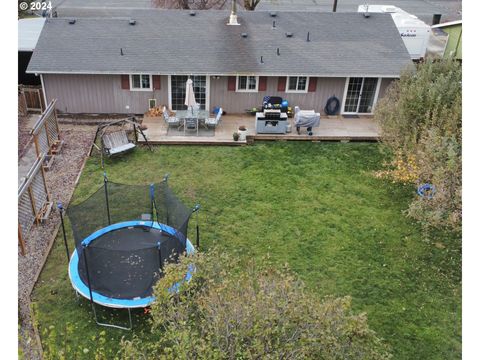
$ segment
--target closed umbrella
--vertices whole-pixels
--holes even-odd
[[[187,107],[193,111],[193,108],[197,106],[196,99],[195,101],[195,96],[193,86],[193,81],[190,79],[188,79],[186,83],[186,87],[185,104]]]

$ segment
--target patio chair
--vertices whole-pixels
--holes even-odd
[[[197,103],[196,105],[192,107],[192,113],[196,116],[198,115],[200,108],[200,104]]]
[[[184,133],[189,132],[196,132],[196,133],[198,137],[198,118],[186,118],[185,120],[184,129]]]
[[[137,146],[128,140],[127,135],[125,130],[119,130],[102,136],[102,140],[105,153],[109,156],[120,154],[131,150]]]
[[[216,128],[219,124],[223,111],[222,107],[221,109],[220,107],[215,118],[209,118],[205,119],[205,124],[207,127],[211,127]]]
[[[171,116],[170,116],[168,111],[166,107],[164,105],[163,110],[163,115],[164,119],[168,126],[169,127],[179,127],[180,123],[180,121],[177,117]]]

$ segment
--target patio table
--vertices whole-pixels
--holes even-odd
[[[197,130],[197,137],[198,135],[198,129],[199,125],[202,125],[207,128],[205,124],[205,118],[206,120],[209,116],[209,112],[206,110],[199,110],[195,111],[187,110],[177,110],[176,113],[176,117],[183,120],[183,128],[185,133],[185,127],[187,120],[190,121],[195,118]]]

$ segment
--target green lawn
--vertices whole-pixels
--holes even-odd
[[[207,248],[216,245],[239,256],[260,258],[267,253],[280,264],[287,262],[318,296],[333,295],[337,296],[352,295],[355,311],[367,313],[370,326],[390,344],[395,359],[449,359],[461,357],[461,247],[459,238],[447,233],[432,234],[425,240],[419,227],[403,214],[414,194],[414,188],[376,179],[371,173],[381,168],[384,159],[377,144],[361,144],[278,142],[239,147],[160,146],[153,153],[141,148],[120,159],[107,161],[106,168],[110,180],[134,184],[160,181],[165,173],[171,173],[170,185],[187,204],[200,203],[201,246]],[[64,246],[58,237],[33,296],[37,317],[41,331],[54,325],[52,341],[89,350],[84,358],[89,358],[94,348],[100,344],[114,353],[121,336],[132,336],[129,332],[98,327],[93,323],[88,301],[77,299],[68,281]],[[75,195],[81,198],[93,192],[103,181],[98,158],[91,158],[87,163]],[[136,334],[147,337],[145,315],[137,311],[135,318]],[[102,314],[117,321],[125,321],[123,316],[107,311]]]

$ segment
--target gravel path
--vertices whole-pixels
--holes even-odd
[[[33,226],[25,241],[26,245],[26,255],[22,256],[19,250],[18,257],[18,294],[20,330],[19,341],[26,359],[40,359],[35,340],[30,315],[30,294],[33,288],[36,275],[40,271],[43,259],[53,235],[59,226],[60,220],[56,211],[52,211],[48,220],[43,224]],[[64,145],[60,154],[56,156],[52,167],[46,174],[47,183],[54,205],[59,201],[67,205],[72,195],[78,174],[92,144],[96,129],[96,126],[60,124],[61,136],[64,141]],[[24,139],[19,136],[19,142]]]

